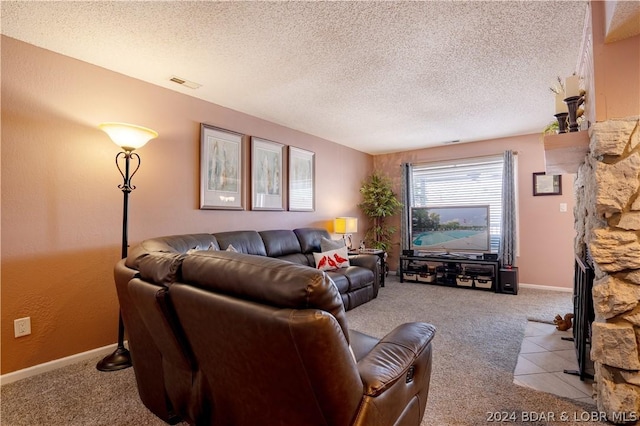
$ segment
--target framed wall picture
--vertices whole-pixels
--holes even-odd
[[[244,210],[244,169],[243,165],[244,151],[244,135],[204,124],[201,124],[201,171],[200,194],[200,209],[229,209]]]
[[[294,147],[289,147],[289,156],[288,160],[289,170],[289,185],[288,189],[289,201],[289,211],[314,211],[315,207],[315,153],[313,152]]]
[[[562,195],[561,175],[548,175],[544,172],[537,172],[533,174],[533,196],[550,195]]]
[[[285,199],[286,189],[284,185],[285,180],[284,176],[286,169],[284,165],[285,156],[284,158],[285,145],[255,137],[251,137],[251,192],[252,202],[251,206],[252,210],[285,210]]]

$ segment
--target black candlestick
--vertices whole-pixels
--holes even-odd
[[[579,126],[577,122],[577,113],[578,107],[582,98],[581,96],[574,96],[564,99],[564,100],[567,105],[568,109],[569,131],[572,132],[576,132],[579,130]]]
[[[558,133],[566,133],[567,131],[567,118],[569,114],[567,113],[559,113],[554,115],[557,119],[559,128]]]

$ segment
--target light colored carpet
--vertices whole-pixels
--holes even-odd
[[[463,289],[448,288],[423,284],[399,283],[396,277],[389,276],[386,287],[382,288],[378,298],[347,313],[351,328],[381,337],[402,322],[428,321],[437,327],[431,384],[426,413],[421,426],[458,425],[487,425],[490,412],[514,413],[516,420],[510,424],[543,425],[570,424],[559,419],[565,413],[572,418],[577,413],[596,411],[595,407],[513,384],[513,374],[528,318],[552,318],[557,313],[571,312],[571,294],[522,288],[518,296]],[[38,425],[161,425],[165,424],[147,410],[139,400],[132,369],[109,373],[98,372],[95,368],[97,359],[80,363],[4,386],[1,390],[1,424],[5,426]],[[557,421],[523,422],[523,413],[554,413]]]
[[[496,294],[492,292],[412,283],[399,283],[397,278],[390,276],[387,286],[381,290],[377,299],[348,312],[349,324],[351,328],[365,331],[380,338],[396,324],[412,321],[431,322],[436,328],[432,377],[426,413],[421,426],[446,425],[487,425],[489,412],[515,413],[516,424],[537,425],[568,424],[559,417],[565,412],[572,420],[575,413],[596,411],[596,407],[513,384],[513,375],[528,319],[551,319],[558,313],[572,312],[572,293],[537,290],[528,288],[520,289],[519,295]],[[554,413],[558,422],[526,422],[522,413]]]

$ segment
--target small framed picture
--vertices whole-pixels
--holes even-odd
[[[561,175],[548,175],[544,172],[537,172],[533,174],[533,196],[552,195],[562,195]]]
[[[315,207],[315,153],[313,152],[294,147],[289,147],[289,186],[288,190],[289,198],[289,211],[314,211]]]
[[[286,170],[284,163],[285,159],[284,155],[285,149],[285,145],[255,137],[251,137],[251,190],[252,202],[251,206],[252,210],[285,210],[285,200],[286,189],[284,186],[285,179],[284,175]]]
[[[227,209],[244,210],[244,168],[243,164],[244,152],[244,135],[201,123],[201,162],[200,209]]]

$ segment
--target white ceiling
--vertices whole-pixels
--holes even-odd
[[[257,2],[170,1],[162,2],[101,1],[69,2],[2,1],[1,32],[5,35],[145,81],[373,154],[400,151],[437,145],[454,140],[466,142],[539,132],[554,119],[554,99],[548,87],[555,85],[557,76],[566,77],[576,70],[587,5],[587,1],[436,1]],[[194,91],[169,81],[173,75],[203,85]]]

